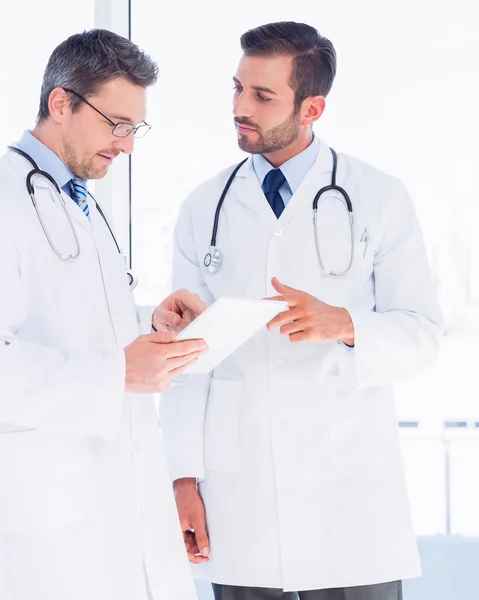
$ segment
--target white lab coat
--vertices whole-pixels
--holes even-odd
[[[105,224],[91,201],[91,224],[70,198],[64,197],[80,242],[81,254],[75,262],[63,262],[51,251],[25,187],[25,177],[30,168],[25,159],[9,151],[0,161],[0,254],[1,258],[0,325],[0,596],[1,600],[146,600],[144,562],[154,598],[189,600],[197,596],[184,550],[152,396],[124,394],[125,365],[123,348],[140,334],[139,320],[127,282],[124,260],[119,254]],[[46,181],[38,180],[35,196],[51,236],[60,250],[73,249],[72,235],[62,208],[54,203]],[[150,331],[151,308],[144,311],[144,332]]]
[[[329,148],[321,141],[319,157],[277,221],[265,199],[249,159],[236,176],[220,215],[217,245],[224,257],[219,271],[212,275],[203,266],[203,257],[209,248],[216,204],[232,167],[196,189],[182,206],[175,234],[174,285],[191,288],[210,302],[223,295],[258,298],[276,294],[269,281],[273,276],[330,304],[348,308],[355,327],[355,348],[340,344],[293,343],[276,332],[261,331],[208,376],[192,376],[188,382],[163,393],[160,411],[172,479],[191,476],[203,479],[199,488],[205,503],[211,546],[211,560],[194,568],[197,578],[225,584],[303,590],[371,584],[419,576],[420,564],[410,518],[391,382],[424,369],[436,358],[441,319],[434,295],[421,233],[411,200],[400,181],[348,156],[339,154],[338,181],[349,193],[355,210],[354,244],[356,257],[350,274],[339,278],[325,277],[318,263],[312,221],[312,200],[318,190],[331,182],[332,159]],[[348,263],[350,234],[346,212],[336,193],[329,193],[319,202],[319,237],[326,267],[341,270]],[[360,240],[366,228],[369,241]]]

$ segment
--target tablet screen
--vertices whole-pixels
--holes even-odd
[[[201,356],[197,362],[184,372],[189,373],[208,373],[255,334],[279,313],[287,309],[287,301],[259,300],[243,298],[221,297],[211,305],[178,335],[177,340],[196,339],[203,339],[207,342],[209,349],[207,353]]]

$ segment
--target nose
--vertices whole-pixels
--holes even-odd
[[[251,103],[246,93],[243,91],[234,95],[233,104],[233,115],[236,117],[241,117],[252,118],[252,112]]]
[[[128,155],[133,153],[134,147],[134,143],[135,139],[132,132],[131,134],[123,138],[118,138],[115,142],[115,148],[120,150],[124,153]]]

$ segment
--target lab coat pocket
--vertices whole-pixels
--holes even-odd
[[[370,260],[370,244],[369,240],[367,241],[358,241],[354,243],[354,260],[363,265],[367,266]]]
[[[359,281],[366,281],[372,273],[372,262],[369,241],[356,241],[354,244],[354,255],[352,269],[352,273],[353,279],[357,279]]]
[[[239,382],[230,380],[220,380],[212,378],[211,382],[206,411],[204,434],[204,457],[206,470],[229,472],[237,471],[239,463],[239,416],[240,386]]]
[[[90,471],[88,441],[83,438],[34,430],[0,435],[0,531],[15,534],[43,530],[91,519],[95,512],[93,490]]]
[[[369,241],[355,241],[353,245],[353,261],[351,269],[353,273],[356,271],[360,272],[367,266],[369,249]],[[348,261],[350,258],[348,255]],[[345,260],[342,262],[346,262]]]

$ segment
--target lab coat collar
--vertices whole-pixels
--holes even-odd
[[[68,212],[71,218],[90,234],[92,234],[92,229],[90,220],[76,203],[61,189],[61,194]],[[52,187],[45,179],[38,179],[35,185],[38,188],[49,188],[52,194],[54,194]],[[96,211],[96,206],[89,195],[88,199],[90,211],[90,216],[94,208]],[[63,209],[59,206],[62,211]]]
[[[315,137],[319,143],[319,148],[316,160],[310,171],[314,169],[317,174],[332,173],[332,160],[330,148],[325,142],[320,139]],[[253,160],[252,154],[239,170],[236,177],[249,177],[252,171],[254,172],[252,164]]]
[[[49,173],[57,183],[60,188],[65,188],[72,178],[73,175],[67,165],[63,162],[59,156],[39,140],[35,137],[31,131],[26,130],[23,134],[17,145],[19,149],[30,155],[34,161],[38,164],[39,168]]]
[[[291,195],[295,193],[307,173],[311,167],[316,161],[319,149],[319,139],[314,135],[311,143],[305,149],[288,160],[279,167],[285,177],[288,186],[290,190]],[[252,156],[253,167],[262,187],[266,175],[274,168],[262,154],[256,154]]]
[[[92,236],[92,230],[90,221],[77,204],[60,188],[62,197],[65,203],[66,208],[70,217]],[[27,160],[9,149],[8,156],[14,167],[21,177],[25,178],[33,168]],[[51,200],[53,204],[59,212],[59,218],[65,219],[62,206],[56,196],[56,193],[51,183],[44,178],[38,178],[35,182],[35,188],[49,191],[51,195]],[[90,210],[96,206],[93,202],[90,206]],[[42,206],[39,205],[39,211],[42,212]],[[40,169],[43,166],[39,164]],[[27,193],[26,186],[25,193]]]
[[[289,201],[279,219],[277,219],[266,201],[258,181],[251,156],[239,170],[236,177],[244,182],[244,186],[237,187],[239,201],[257,211],[264,222],[274,227],[285,224],[306,207],[311,207],[316,192],[321,188],[331,183],[331,177],[333,162],[329,146],[320,139],[317,159],[306,175]]]

